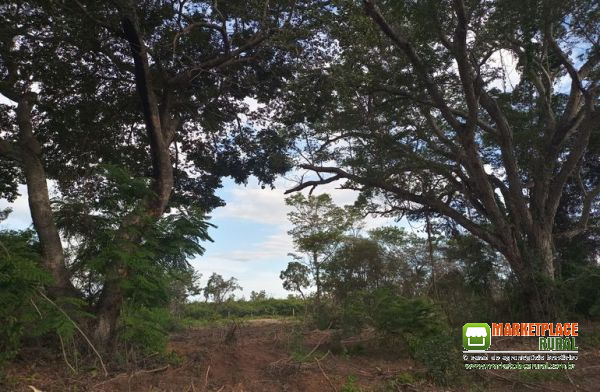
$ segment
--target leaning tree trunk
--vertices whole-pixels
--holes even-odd
[[[43,264],[51,274],[54,280],[53,284],[48,287],[49,294],[54,297],[75,295],[76,291],[70,280],[70,276],[66,268],[64,253],[59,233],[54,221],[47,184],[46,174],[41,157],[41,146],[34,136],[31,118],[31,101],[35,99],[35,95],[31,93],[22,96],[18,103],[16,114],[19,132],[20,161],[26,180],[29,207],[34,227],[37,233],[41,247]]]
[[[170,94],[168,86],[163,88],[162,104],[160,109],[150,74],[147,52],[139,32],[139,24],[134,10],[130,10],[129,14],[124,16],[122,22],[123,32],[130,45],[132,56],[135,66],[135,78],[137,91],[141,101],[146,128],[149,141],[153,172],[151,195],[144,200],[144,209],[136,215],[128,216],[122,224],[117,237],[125,248],[138,246],[141,240],[140,234],[130,235],[131,232],[142,233],[148,218],[158,219],[162,216],[168,204],[174,184],[174,175],[169,148],[179,121],[172,119],[169,112],[170,102]],[[125,300],[126,293],[123,288],[123,284],[129,277],[130,271],[124,260],[115,260],[106,273],[103,289],[97,306],[96,321],[94,332],[95,340],[110,350],[114,348],[118,323]]]

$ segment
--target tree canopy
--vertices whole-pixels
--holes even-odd
[[[330,50],[312,48],[321,57],[320,68],[312,68],[295,76],[297,94],[291,97],[290,112],[302,106],[307,115],[300,118],[285,113],[283,117],[304,136],[299,167],[320,175],[315,178],[306,177],[293,191],[339,180],[343,188],[359,190],[379,213],[417,217],[427,214],[446,219],[490,244],[504,255],[519,278],[534,314],[548,314],[552,305],[551,285],[556,275],[556,240],[584,232],[596,211],[600,185],[597,170],[590,170],[590,161],[597,159],[600,119],[599,100],[600,29],[597,4],[586,1],[503,1],[479,2],[462,0],[406,2],[366,0],[359,2],[341,2],[329,16],[332,22],[323,27],[323,34],[330,38]],[[571,225],[561,230],[555,223],[565,186],[574,179],[581,197],[571,201]],[[321,99],[314,101],[315,90]]]

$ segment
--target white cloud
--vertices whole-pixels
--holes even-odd
[[[291,237],[286,232],[283,227],[280,227],[281,231],[275,234],[269,236],[262,242],[258,243],[247,249],[238,249],[227,252],[216,253],[214,256],[223,259],[227,259],[232,261],[247,262],[254,262],[277,259],[287,259],[287,254],[293,250],[293,245]]]
[[[246,186],[238,185],[232,186],[229,196],[226,201],[227,205],[216,210],[212,215],[216,218],[227,218],[242,219],[264,224],[273,225],[287,225],[287,213],[291,210],[285,203],[286,196],[284,192],[298,184],[292,181],[284,179],[281,179],[275,182],[275,189],[271,189],[267,187],[263,189],[257,184],[253,182]],[[331,183],[317,187],[313,194],[329,193],[336,204],[341,206],[351,204],[356,200],[357,192],[352,190],[338,189],[340,183]],[[301,192],[308,195],[308,188]]]
[[[7,207],[11,208],[12,212],[6,220],[0,223],[0,229],[24,229],[31,225],[32,222],[27,197],[27,190],[24,185],[20,185],[18,190],[21,195],[16,199],[14,203],[8,203],[6,200],[0,199],[0,211]]]
[[[213,217],[218,218],[224,217],[248,220],[259,223],[270,224],[280,224],[286,221],[287,206],[285,204],[283,190],[279,189],[260,189],[260,187],[248,185],[247,187],[243,187],[237,186],[231,189],[229,198],[225,207],[217,209],[213,214]]]

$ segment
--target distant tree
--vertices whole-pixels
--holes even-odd
[[[264,290],[256,291],[252,290],[250,294],[250,301],[259,301],[267,299],[266,291]]]
[[[359,227],[361,222],[355,209],[336,206],[329,194],[323,194],[316,196],[310,195],[306,197],[300,192],[286,199],[286,204],[294,209],[287,216],[294,227],[287,233],[292,236],[296,249],[307,256],[306,262],[316,288],[316,300],[320,300],[322,289],[321,275],[322,271],[322,265],[333,253],[345,234],[350,230]],[[304,260],[302,256],[290,254],[298,262]],[[291,271],[295,273],[302,271],[294,264]]]
[[[384,284],[386,277],[390,277],[387,270],[386,262],[384,252],[377,242],[367,238],[355,237],[347,237],[328,261],[323,264],[324,275],[323,280],[324,289],[339,299],[343,299],[351,293],[366,290],[372,290],[377,288]]]
[[[169,286],[170,310],[172,314],[180,314],[185,304],[190,296],[200,295],[203,289],[199,285],[199,281],[203,275],[196,272],[192,269],[186,269],[181,271],[173,271],[171,278],[172,282]]]
[[[305,299],[304,290],[310,286],[310,269],[305,265],[297,261],[288,263],[286,270],[281,271],[280,278],[283,282],[282,283],[285,290],[291,291],[299,293],[302,298]]]
[[[210,299],[215,303],[220,304],[224,302],[232,296],[235,291],[243,289],[237,282],[238,282],[236,278],[232,277],[226,280],[220,274],[214,273],[209,277],[207,284],[203,290],[206,301]]]
[[[426,239],[411,233],[407,233],[401,228],[390,226],[370,230],[367,237],[349,236],[342,239],[332,256],[323,265],[325,290],[341,300],[350,293],[363,290],[372,291],[378,288],[385,287],[406,296],[415,296],[432,293],[432,266],[430,262],[429,245]],[[440,245],[436,242],[433,247],[433,254],[436,259],[441,259]]]
[[[390,226],[373,229],[369,231],[369,238],[377,243],[385,256],[387,284],[395,285],[403,295],[414,296],[427,293],[433,289],[432,285],[433,267],[431,261],[429,245],[426,239],[418,236],[413,233],[408,233],[402,228]],[[433,249],[434,257],[439,259],[437,243]]]

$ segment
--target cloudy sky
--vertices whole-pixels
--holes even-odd
[[[217,272],[227,278],[236,277],[244,290],[236,294],[248,296],[251,291],[265,290],[268,294],[277,297],[285,297],[288,293],[282,288],[279,274],[291,259],[287,254],[294,251],[291,239],[286,232],[291,228],[286,216],[289,209],[285,204],[284,191],[295,184],[282,178],[277,181],[275,189],[263,189],[254,181],[250,181],[247,186],[236,185],[229,179],[224,180],[224,187],[217,193],[227,202],[226,206],[214,210],[210,222],[218,227],[210,229],[210,234],[214,241],[205,243],[206,251],[204,255],[191,260],[191,264],[203,275],[202,284],[212,272]],[[20,187],[22,195],[12,205],[0,199],[0,209],[9,206],[14,210],[8,219],[0,224],[0,229],[21,229],[32,225],[26,197],[26,188]],[[336,184],[329,184],[314,192],[329,192],[338,205],[352,204],[357,194],[352,191],[335,189]],[[395,222],[381,218],[368,218],[366,227],[369,228]]]

